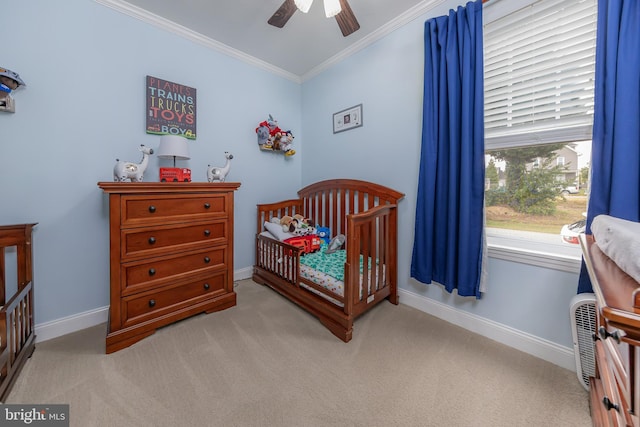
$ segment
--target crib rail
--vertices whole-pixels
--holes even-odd
[[[276,240],[258,234],[256,241],[256,266],[265,270],[276,276],[286,283],[297,287],[299,275],[299,260],[301,253],[300,249]]]
[[[302,205],[302,200],[296,199],[267,204],[257,204],[257,234],[264,230],[264,222],[268,222],[273,218],[281,218],[286,215],[292,216],[296,214],[302,214],[303,210]]]
[[[0,226],[0,303],[1,307],[0,312],[0,401],[4,402],[16,378],[27,358],[31,356],[35,345],[33,310],[32,253],[31,237],[32,229],[36,224],[22,224],[11,226]],[[17,286],[15,292],[7,296],[7,273],[14,271],[5,261],[6,249],[13,252],[15,248]]]

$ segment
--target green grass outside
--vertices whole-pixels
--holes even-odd
[[[563,198],[558,198],[556,206],[556,214],[552,216],[536,215],[529,215],[516,212],[508,206],[489,206],[486,210],[486,223],[487,227],[507,229],[512,229],[555,234],[559,233],[563,225],[572,223],[584,218],[583,214],[586,210],[586,204],[587,200],[586,196],[580,195],[570,195]]]

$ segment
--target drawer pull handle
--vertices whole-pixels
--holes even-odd
[[[616,341],[619,345],[621,338],[619,331],[617,330],[612,333],[609,333],[605,327],[601,326],[598,330],[600,337],[604,340],[610,337]]]
[[[156,301],[154,299],[150,299],[148,304],[151,308],[155,306],[156,305]]]
[[[150,237],[148,240],[149,244],[152,245],[156,243],[156,239],[154,237]]]
[[[207,290],[211,289],[210,288],[210,285],[207,283],[204,284],[204,289]]]
[[[206,237],[210,236],[211,233],[210,230],[206,229],[204,232],[204,234]]]
[[[605,407],[608,411],[612,409],[614,409],[617,411],[619,411],[619,405],[615,404],[606,396],[602,399],[602,401]]]
[[[150,276],[152,276],[156,274],[156,270],[154,268],[150,268],[148,272]]]
[[[207,263],[208,263],[212,260],[207,256],[204,257],[204,262]]]
[[[150,213],[155,213],[156,211],[156,207],[152,205],[148,207],[148,209]]]
[[[210,204],[209,203],[205,203],[204,206],[205,209],[209,209],[210,208]]]

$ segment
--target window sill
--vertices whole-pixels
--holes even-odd
[[[559,241],[559,236],[537,233],[517,232],[510,230],[488,229],[487,234],[488,257],[516,262],[578,274],[581,266],[582,256],[579,245],[573,245],[565,244]]]

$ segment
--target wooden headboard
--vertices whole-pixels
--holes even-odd
[[[405,195],[387,187],[378,184],[365,181],[350,179],[332,179],[315,183],[307,186],[297,192],[302,202],[303,216],[311,218],[320,226],[329,227],[333,234],[346,234],[346,219],[348,215],[360,213],[377,206],[391,204],[396,205]]]

